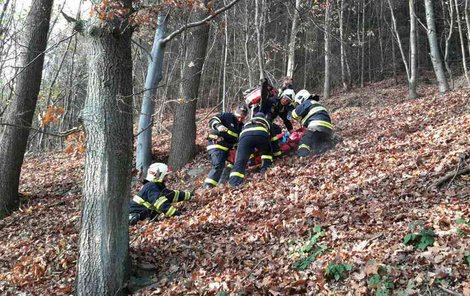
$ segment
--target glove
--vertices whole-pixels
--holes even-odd
[[[229,129],[223,125],[218,125],[217,128],[218,131],[221,132],[225,132]]]

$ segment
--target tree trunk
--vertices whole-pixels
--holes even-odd
[[[206,53],[210,25],[206,23],[200,26],[190,29],[188,36],[188,53],[182,76],[182,83],[180,91],[180,99],[174,114],[174,121],[172,133],[171,148],[169,159],[169,163],[172,168],[176,170],[182,168],[195,155],[196,151],[195,138],[196,140],[196,127],[195,122],[196,106],[202,69]],[[204,1],[205,5],[204,8],[197,7],[193,13],[193,20],[199,20],[207,16],[208,10],[206,9],[207,1]]]
[[[16,97],[8,106],[5,112],[4,119],[6,123],[15,125],[17,126],[0,126],[0,220],[18,207],[19,203],[19,180],[27,144],[29,132],[29,127],[31,126],[36,106],[41,83],[44,60],[44,51],[47,45],[47,37],[53,0],[33,0],[31,6],[31,10],[26,19],[26,23],[23,29],[24,34],[22,38],[24,46],[20,47],[25,51],[20,52],[21,64],[21,73],[17,76],[16,93]]]
[[[454,83],[452,71],[449,64],[448,60],[450,41],[452,37],[454,25],[453,6],[452,1],[448,2],[449,8],[449,17],[450,21],[449,26],[449,31],[447,35],[446,34],[445,42],[444,61],[446,69],[449,75],[450,83],[451,81],[451,86],[452,90],[454,87]],[[446,3],[445,4],[443,0],[441,3],[444,11],[445,11],[445,7]],[[444,17],[445,19],[445,15],[444,13]]]
[[[256,29],[257,45],[257,49],[258,65],[260,74],[259,76],[260,80],[265,78],[264,69],[264,59],[263,48],[261,32],[261,22],[259,14],[261,9],[259,1],[262,1],[260,0],[255,0],[255,23]]]
[[[431,59],[434,69],[436,77],[438,82],[439,92],[442,94],[448,91],[448,84],[446,79],[443,65],[438,45],[436,33],[435,20],[434,13],[433,4],[431,0],[425,0],[425,4],[427,27],[427,32],[429,43]]]
[[[295,65],[295,50],[296,44],[297,26],[299,15],[300,4],[300,0],[296,0],[295,5],[291,31],[288,53],[288,58],[286,76],[290,77],[294,77],[293,76]]]
[[[417,33],[416,22],[416,16],[414,12],[414,0],[409,0],[410,20],[410,66],[409,89],[409,98],[413,99],[418,97],[417,90],[417,44],[416,39]]]
[[[465,45],[463,35],[461,22],[460,17],[459,7],[458,0],[454,0],[455,6],[455,10],[458,27],[459,34],[461,47],[462,59],[462,65],[464,70],[464,74],[467,82],[467,86],[470,87],[470,78],[468,72],[467,66],[466,59]]]
[[[88,63],[88,84],[86,101],[81,116],[87,139],[80,233],[80,248],[76,284],[76,295],[120,295],[128,277],[128,202],[130,194],[132,157],[133,153],[132,114],[132,79],[131,32],[128,22],[115,19],[112,28],[94,18],[88,31],[89,58]],[[131,0],[125,0],[125,8],[131,7]],[[125,28],[118,32],[116,28]]]
[[[152,116],[154,112],[154,98],[156,94],[157,87],[163,76],[162,77],[163,60],[165,48],[165,44],[160,41],[165,37],[167,22],[167,17],[164,13],[160,13],[158,17],[157,29],[155,35],[148,67],[144,88],[144,92],[139,123],[136,153],[136,169],[144,175],[152,161],[152,127],[153,123]]]
[[[341,0],[339,25],[340,39],[340,50],[341,70],[341,79],[344,91],[348,89],[348,84],[346,79],[345,58],[344,34],[343,22],[344,20],[344,1],[346,0]]]
[[[325,13],[325,33],[324,40],[325,42],[324,47],[325,55],[324,84],[324,88],[323,95],[326,100],[330,97],[330,65],[329,61],[331,53],[330,50],[330,19],[332,7],[332,2],[328,1]]]

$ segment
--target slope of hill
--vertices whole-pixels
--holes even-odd
[[[264,175],[254,172],[250,173],[244,186],[240,188],[219,187],[212,190],[198,189],[205,176],[191,177],[186,173],[192,168],[210,168],[204,151],[167,185],[171,188],[197,188],[195,200],[179,206],[185,212],[182,216],[164,220],[142,222],[130,229],[130,248],[136,276],[129,285],[134,289],[140,284],[148,286],[135,292],[141,295],[157,294],[224,295],[288,295],[295,294],[324,295],[371,294],[378,293],[417,295],[425,292],[470,294],[470,176],[457,173],[470,164],[470,90],[461,90],[439,97],[432,88],[420,88],[422,98],[415,100],[406,100],[406,88],[383,82],[365,88],[338,94],[324,104],[331,110],[336,132],[336,148],[327,153],[307,158],[283,157]],[[25,199],[22,209],[0,222],[0,293],[17,292],[72,294],[77,252],[81,175],[83,171],[83,157],[59,153],[28,157],[23,168],[22,189]],[[168,149],[168,135],[158,137],[158,159],[164,159]],[[198,143],[204,146],[205,116],[201,114]]]

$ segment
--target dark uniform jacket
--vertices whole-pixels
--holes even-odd
[[[271,121],[273,121],[279,116],[282,120],[288,131],[291,131],[293,128],[292,124],[289,119],[291,113],[295,108],[290,104],[285,106],[281,104],[281,100],[278,96],[274,96],[267,99],[267,100],[263,101],[262,105],[259,112],[266,114],[266,118]]]
[[[333,126],[331,123],[331,119],[328,112],[326,108],[321,105],[321,104],[314,100],[308,99],[301,104],[296,107],[294,111],[292,111],[292,118],[293,118],[301,122],[304,127],[314,128],[314,129],[322,132],[331,133]]]
[[[158,213],[163,213],[169,217],[173,216],[177,209],[171,206],[172,203],[191,199],[191,193],[188,191],[171,190],[166,188],[165,184],[162,182],[147,182],[133,198],[130,204],[130,213],[139,213],[143,211],[154,211]]]
[[[237,143],[239,135],[243,127],[243,123],[238,121],[237,117],[232,113],[219,113],[211,118],[209,122],[209,127],[212,129],[208,138],[209,142],[208,151],[212,148],[218,148],[227,151],[233,147],[233,145]],[[229,130],[225,132],[219,132],[216,127],[220,125],[224,126]],[[215,142],[219,138],[223,139]]]

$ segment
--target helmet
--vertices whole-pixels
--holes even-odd
[[[311,96],[311,95],[307,90],[303,89],[304,90],[300,90],[295,96],[295,103],[297,104],[301,104]]]
[[[282,99],[284,97],[288,98],[288,99],[292,102],[295,96],[295,94],[294,90],[290,89],[286,89],[281,93],[280,98]]]
[[[242,104],[243,105],[239,105],[234,113],[235,116],[238,117],[246,117],[248,113],[248,107],[247,109],[246,105]]]
[[[148,181],[163,181],[164,178],[170,171],[169,167],[166,164],[162,163],[152,163],[148,169],[146,178],[144,178]]]

